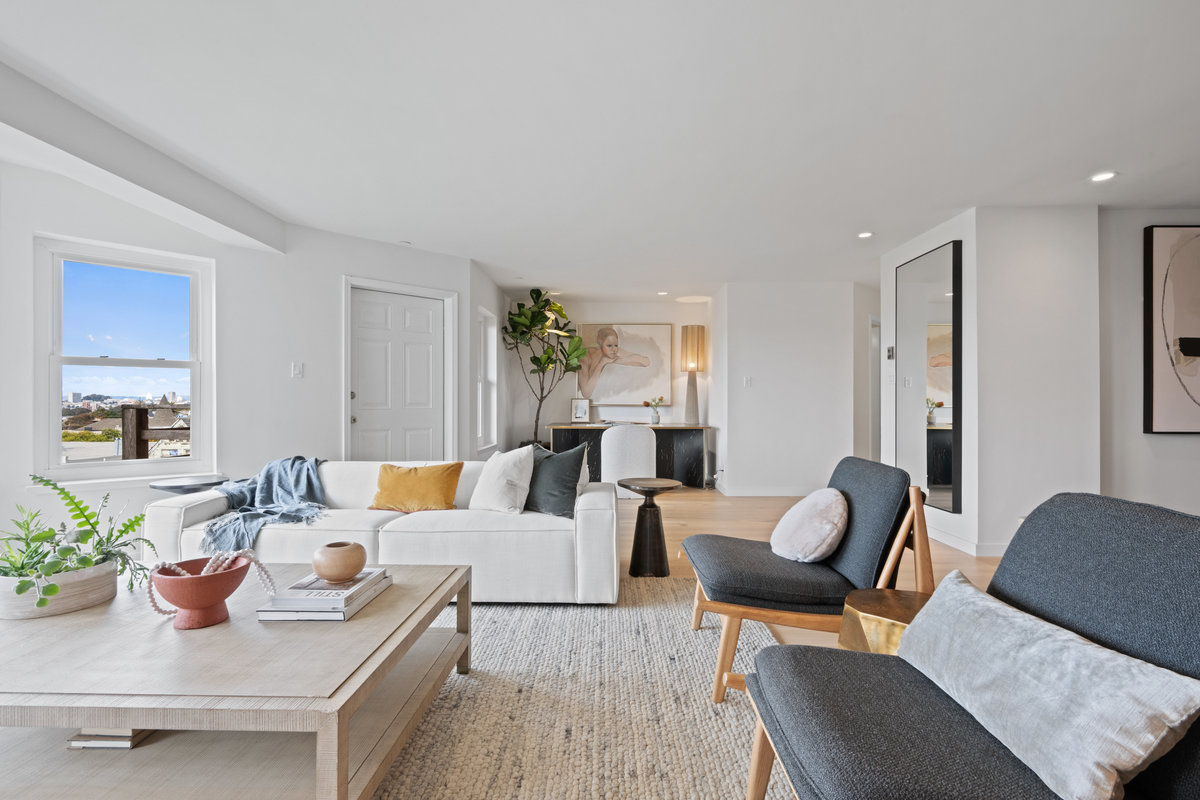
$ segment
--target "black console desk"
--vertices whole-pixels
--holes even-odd
[[[654,431],[656,439],[656,477],[677,480],[687,486],[704,488],[706,479],[709,475],[707,437],[709,426],[672,423],[648,425]],[[584,443],[588,444],[588,464],[591,481],[600,481],[601,436],[606,429],[613,426],[604,423],[576,424],[548,424],[552,434],[552,450],[562,452]]]

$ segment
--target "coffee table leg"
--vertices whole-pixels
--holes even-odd
[[[470,635],[471,601],[470,581],[467,581],[457,595],[456,601],[457,617],[457,632]],[[470,641],[468,640],[467,646],[457,663],[457,671],[460,675],[469,673],[470,665]]]
[[[342,720],[340,712],[328,715],[317,730],[316,755],[316,800],[348,800],[348,720]]]

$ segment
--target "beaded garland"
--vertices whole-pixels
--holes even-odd
[[[275,596],[276,587],[270,573],[258,558],[253,549],[243,549],[236,551],[221,551],[214,553],[201,572],[201,576],[224,571],[232,567],[238,557],[248,558],[254,566],[260,584],[268,596]],[[159,606],[153,591],[153,581],[147,581],[147,593],[150,605],[158,613],[165,616],[174,616],[178,609],[165,610]],[[192,575],[173,563],[164,561],[155,564],[151,569],[151,573],[159,569],[181,576],[187,577]]]

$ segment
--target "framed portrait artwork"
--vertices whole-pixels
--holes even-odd
[[[578,325],[579,334],[588,350],[577,375],[579,395],[597,405],[615,405],[640,406],[645,399],[661,396],[665,398],[663,405],[671,405],[673,353],[672,324],[591,323]]]
[[[1144,238],[1144,408],[1143,429],[1144,433],[1200,433],[1200,226],[1147,226]]]
[[[590,417],[590,401],[586,398],[572,398],[571,405],[570,421],[574,423],[577,422],[588,422]]]

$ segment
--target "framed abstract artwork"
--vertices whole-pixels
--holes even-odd
[[[590,401],[586,398],[572,398],[571,403],[571,422],[576,423],[581,422],[585,423],[589,421],[590,415]]]
[[[578,330],[588,351],[577,374],[579,396],[590,400],[593,405],[618,405],[641,406],[644,400],[661,396],[665,398],[663,405],[671,405],[673,356],[671,324],[644,324],[594,323],[578,325]]]
[[[1144,238],[1144,402],[1143,432],[1148,433],[1200,433],[1200,226],[1147,226]]]

